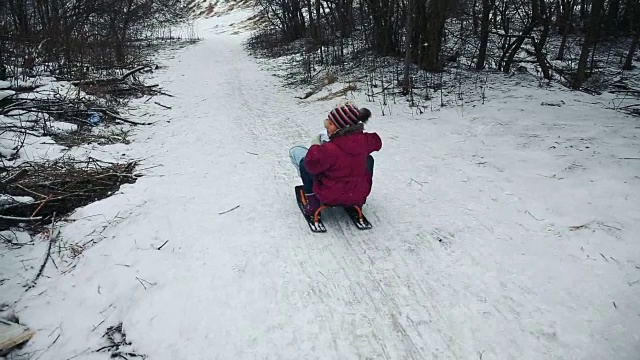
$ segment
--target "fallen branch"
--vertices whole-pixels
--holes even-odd
[[[640,95],[640,90],[609,90],[610,93],[616,93],[627,94]]]
[[[37,281],[42,274],[50,257],[51,250],[53,242],[55,241],[56,235],[54,232],[55,216],[54,212],[52,219],[49,235],[49,241],[45,258],[36,276],[26,290],[32,289],[31,288],[35,287]]]
[[[542,174],[536,174],[538,175],[546,178],[550,178],[560,180],[565,179],[561,177],[557,177],[557,176],[558,175],[554,174],[550,176]]]
[[[533,218],[538,221],[543,221],[544,219],[537,218],[537,217],[532,214],[532,213],[527,210],[525,210],[525,213],[529,215]]]
[[[147,68],[151,69],[152,68],[148,65],[143,65],[129,71],[119,78],[120,81],[124,81],[125,80],[130,76],[134,74]]]
[[[32,213],[31,218],[32,218],[37,214],[47,201],[51,199],[52,195],[48,195],[50,196],[46,197],[34,212]]]
[[[230,209],[219,213],[219,215],[225,214],[230,212],[240,207],[240,205],[238,205]]]
[[[21,221],[25,222],[30,221],[40,220],[43,218],[41,217],[18,217],[12,216],[0,215],[0,219],[6,220]]]
[[[153,286],[157,284],[148,281],[144,279],[142,279],[136,276],[137,281],[138,280],[145,290],[147,290],[147,288],[144,283],[149,284],[147,285]]]
[[[170,240],[166,240],[163,244],[158,247],[157,250],[161,250],[169,241]]]
[[[20,185],[17,185],[15,186],[29,193],[46,199],[46,198],[50,197],[30,190]]]
[[[34,360],[39,360],[43,355],[43,354],[51,348],[58,340],[61,336],[63,334],[59,333],[52,343],[50,344],[49,345],[46,349],[41,352],[39,356]]]
[[[147,356],[143,354],[140,354],[132,352],[113,352],[111,355],[112,358],[117,357],[118,357],[125,360],[129,360],[128,356],[129,357],[139,357],[145,359]]]
[[[27,100],[20,100],[22,101],[17,101],[12,104],[9,105],[2,108],[0,112],[0,114],[5,114],[17,107],[19,107],[23,105],[28,103]]]
[[[162,104],[158,102],[153,102],[156,104],[166,109],[171,109],[173,108]]]
[[[163,95],[170,97],[174,97],[173,95],[166,93],[160,90],[154,89],[153,91],[158,94]],[[160,85],[158,84],[155,85],[147,86],[148,90],[149,89],[153,87],[157,87]]]
[[[71,84],[76,86],[81,85],[96,85],[111,84],[116,83],[123,82],[129,77],[134,74],[147,68],[152,68],[148,65],[144,65],[138,67],[131,70],[119,77],[93,79],[91,79],[72,81]]]
[[[24,169],[20,170],[14,174],[6,178],[1,181],[2,185],[5,186],[16,182],[23,178],[28,174],[28,170]]]
[[[30,242],[19,242],[15,241],[8,237],[2,234],[0,234],[0,239],[7,243],[8,244],[13,247],[19,247],[32,244],[34,243]],[[13,232],[13,239],[17,240],[17,236]],[[0,307],[1,309],[1,304]]]
[[[18,93],[31,92],[45,85],[43,84],[34,84],[32,85],[22,85],[12,86],[8,88],[8,89],[16,91]]]
[[[571,226],[569,226],[570,231],[575,231],[586,228],[592,223],[594,222],[592,221],[589,222],[581,225]]]
[[[124,118],[118,115],[112,113],[106,109],[101,109],[102,112],[111,117],[118,120],[134,125],[151,125],[154,123],[143,123],[137,122],[130,120]]]
[[[621,228],[614,226],[603,223],[605,222],[598,221],[597,224],[608,228],[613,229],[620,231],[622,230]]]

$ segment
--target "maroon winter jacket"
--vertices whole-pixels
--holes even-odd
[[[330,141],[320,145],[311,145],[305,157],[304,167],[309,173],[314,175],[313,191],[322,203],[333,205],[362,205],[371,191],[372,185],[371,175],[366,168],[366,161],[369,154],[382,148],[381,138],[375,133],[367,133],[359,130],[351,133],[335,137]]]

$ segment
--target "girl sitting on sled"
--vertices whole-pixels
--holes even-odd
[[[359,109],[351,103],[334,108],[328,115],[324,122],[326,136],[321,135],[315,138],[314,144],[308,148],[301,146],[294,146],[289,152],[291,160],[296,167],[302,180],[305,200],[304,213],[311,217],[322,204],[333,206],[356,206],[361,208],[371,191],[374,161],[370,153],[381,150],[382,142],[378,134],[364,132],[364,124],[370,119],[371,111],[365,108]]]

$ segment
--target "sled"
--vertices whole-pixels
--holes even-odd
[[[321,204],[312,217],[304,213],[304,207],[306,203],[306,198],[304,194],[303,186],[300,185],[295,187],[296,199],[299,207],[312,232],[323,233],[327,231],[325,226],[322,221],[321,216],[322,211],[328,208],[342,208],[348,216],[357,229],[362,230],[367,230],[372,228],[372,224],[368,220],[359,206],[347,206],[337,205]]]

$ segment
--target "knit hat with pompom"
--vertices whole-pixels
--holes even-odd
[[[365,108],[359,109],[355,106],[351,104],[347,104],[335,108],[329,113],[328,118],[338,129],[343,129],[356,124],[360,122],[366,122],[371,115],[371,111]]]

